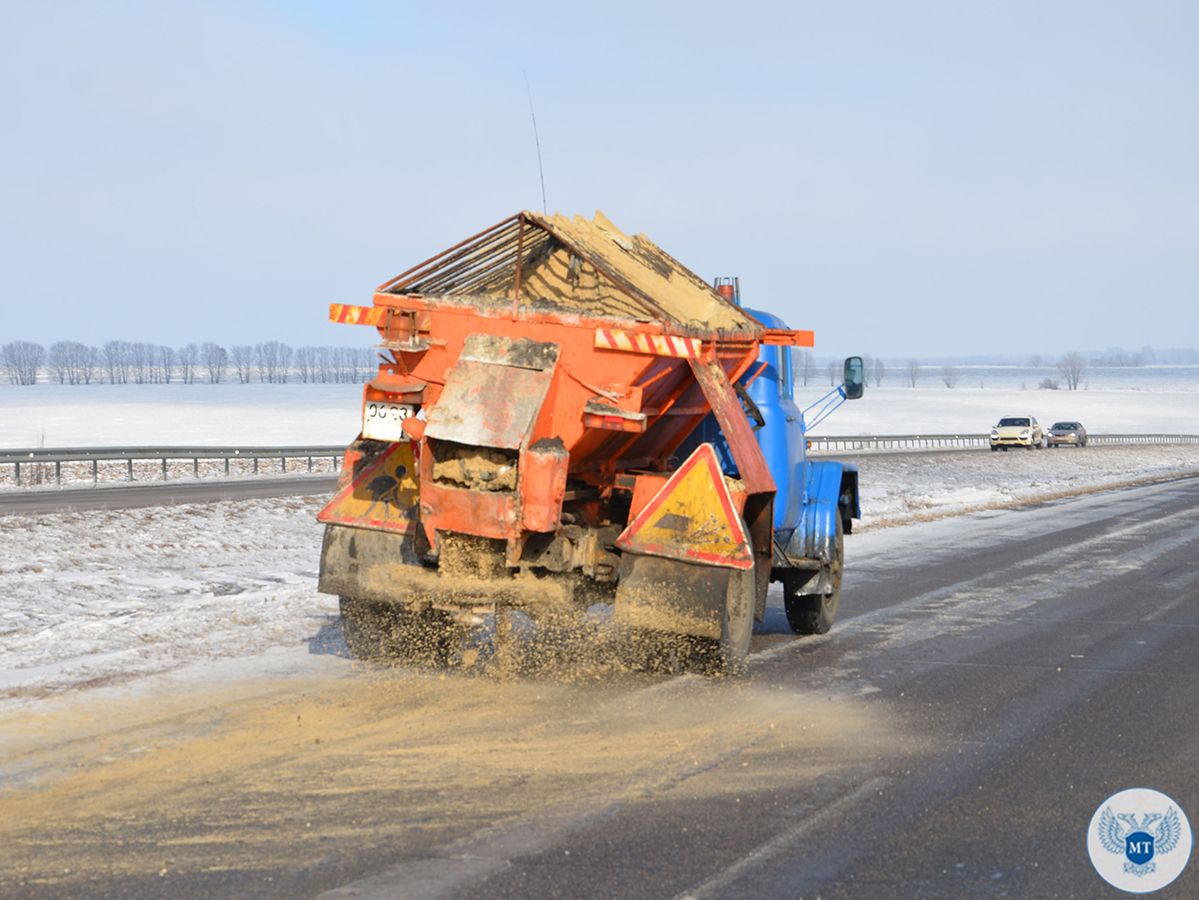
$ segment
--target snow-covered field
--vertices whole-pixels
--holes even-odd
[[[0,706],[30,702],[68,690],[145,680],[147,676],[215,666],[308,665],[315,659],[348,664],[336,619],[336,600],[314,590],[322,530],[313,519],[322,497],[0,517]],[[71,387],[0,388],[0,444],[35,447],[44,429],[47,445],[235,443],[260,444],[340,443],[357,432],[358,385]],[[1199,475],[1199,445],[1074,448],[999,454],[971,452],[860,456],[865,534],[851,538],[851,557],[893,534],[885,526],[1051,499],[1123,484]],[[1095,432],[1199,432],[1199,392],[1173,385],[1171,390],[1048,391],[873,388],[865,400],[846,406],[821,430],[829,434],[982,431],[999,415],[1028,412],[1042,419],[1079,418]]]
[[[66,386],[46,383],[28,387],[0,386],[0,448],[77,447],[140,445],[325,445],[347,443],[359,430],[361,386],[352,384],[199,384]],[[928,377],[915,389],[890,383],[867,389],[864,399],[846,404],[813,433],[833,435],[935,433],[982,433],[1003,415],[1033,415],[1047,425],[1058,419],[1081,420],[1093,433],[1199,433],[1199,369],[1129,370],[1124,382],[1109,374],[1098,388],[1069,392],[1007,386],[980,388],[964,377],[960,385],[950,390]],[[799,404],[813,404],[827,388],[814,382],[796,391]]]
[[[884,386],[880,388],[868,388],[863,399],[846,403],[812,433],[832,435],[985,433],[1003,416],[1032,415],[1047,428],[1058,420],[1080,421],[1094,434],[1152,433],[1199,434],[1199,390],[1187,389],[1153,390],[1111,389],[1067,392],[1038,390],[925,387],[916,389]]]
[[[213,445],[312,446],[346,444],[360,431],[361,384],[193,384],[157,385],[103,385],[69,386],[45,384],[24,387],[0,386],[0,448],[131,446],[209,446]]]
[[[295,647],[317,638],[329,616],[336,613],[336,601],[314,591],[322,531],[314,520],[318,498],[286,498],[111,511],[86,511],[0,518],[0,701],[37,698],[65,688],[102,685],[172,670],[193,662],[254,655],[276,647]]]

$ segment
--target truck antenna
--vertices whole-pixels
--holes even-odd
[[[543,210],[543,214],[548,215],[542,159],[538,132],[530,84],[526,72],[522,69],[528,99],[534,135],[538,163]]]

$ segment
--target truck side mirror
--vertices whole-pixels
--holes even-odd
[[[865,377],[863,359],[858,356],[853,356],[846,359],[844,363],[844,373],[843,382],[845,398],[849,400],[859,399],[863,396],[865,384]]]

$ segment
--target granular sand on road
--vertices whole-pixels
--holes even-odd
[[[165,892],[176,873],[311,871],[308,886],[345,877],[318,864],[327,848],[359,847],[361,858],[436,854],[487,829],[520,829],[542,816],[587,818],[612,804],[645,802],[654,793],[740,796],[768,790],[773,777],[762,758],[781,749],[812,777],[853,764],[896,742],[891,725],[853,705],[733,680],[623,678],[580,686],[551,680],[499,682],[490,678],[352,667],[333,677],[265,681],[187,693],[148,693],[89,702],[79,697],[48,712],[14,711],[0,717],[6,755],[19,752],[24,770],[1,790],[5,814],[0,823],[0,895],[48,889],[86,894],[90,880],[161,874]],[[737,777],[709,778],[709,769],[729,762]]]

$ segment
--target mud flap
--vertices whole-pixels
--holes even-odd
[[[423,564],[423,531],[399,534],[369,529],[328,525],[324,536],[318,590],[325,593],[376,603],[401,605],[415,611],[430,608],[447,610],[492,607],[500,603],[522,608],[563,608],[572,605],[575,581],[565,576],[544,578],[498,577],[480,572],[447,574]]]
[[[731,568],[697,564],[651,556],[627,553],[622,556],[620,581],[616,593],[614,617],[617,622],[630,627],[721,640],[729,578],[739,575],[740,571]]]
[[[322,548],[318,590],[323,593],[379,602],[394,602],[402,595],[396,588],[412,573],[423,572],[416,543],[417,531],[402,533],[329,524],[326,528]]]

